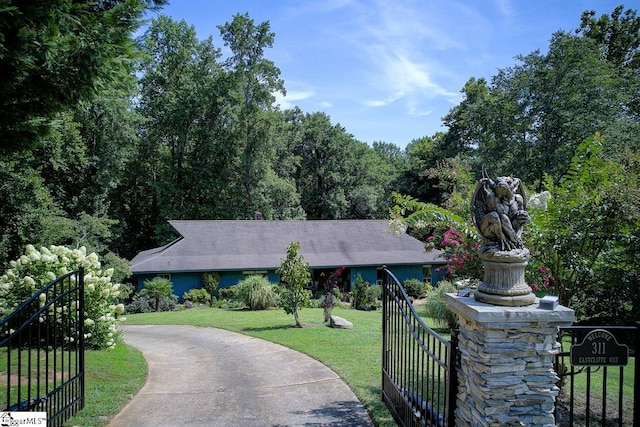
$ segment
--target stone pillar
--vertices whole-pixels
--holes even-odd
[[[450,293],[445,297],[449,309],[458,314],[460,322],[459,340],[460,364],[458,371],[458,388],[455,426],[554,426],[554,403],[559,390],[556,384],[559,379],[553,369],[554,356],[560,347],[557,338],[559,327],[571,325],[574,319],[574,311],[562,306],[549,310],[540,309],[537,302],[529,306],[517,307],[496,306],[481,302],[472,297],[462,297]]]

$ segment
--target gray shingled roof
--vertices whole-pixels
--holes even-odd
[[[425,252],[424,244],[406,234],[396,236],[389,232],[387,220],[339,220],[273,221],[225,220],[177,220],[168,222],[182,237],[165,246],[141,252],[132,260],[132,271],[137,274],[143,273],[267,269],[279,268],[282,259],[286,257],[286,248],[293,241],[300,242],[300,252],[312,268],[347,266],[375,266],[405,264],[424,264],[443,263],[439,251]]]

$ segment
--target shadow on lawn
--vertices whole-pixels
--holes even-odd
[[[271,331],[292,329],[311,328],[327,327],[327,325],[306,324],[302,324],[302,326],[298,327],[292,323],[287,325],[266,326],[262,327],[246,327],[241,329],[241,331],[246,332],[254,332]]]

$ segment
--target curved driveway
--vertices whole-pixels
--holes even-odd
[[[107,427],[179,426],[373,426],[365,409],[345,383],[331,370],[312,358],[277,344],[219,329],[172,325],[127,325],[125,329],[125,342],[139,349],[145,357],[148,367],[148,377],[144,386],[128,405],[109,423]]]

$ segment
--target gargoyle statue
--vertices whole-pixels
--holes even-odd
[[[520,179],[511,177],[497,177],[495,181],[489,178],[483,167],[483,177],[477,183],[471,202],[471,214],[475,225],[485,244],[490,246],[494,246],[501,251],[508,251],[525,248],[521,239],[523,226],[531,221],[526,209],[524,189]]]

